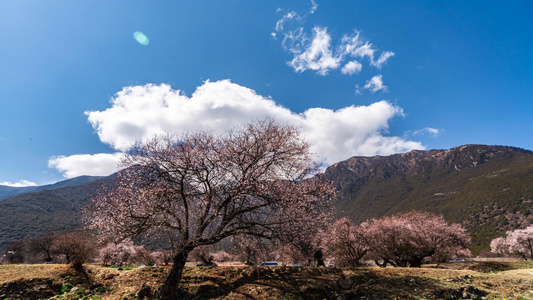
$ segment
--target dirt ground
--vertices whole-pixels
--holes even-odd
[[[516,261],[512,262],[485,262],[451,263],[439,265],[427,265],[422,268],[377,268],[373,267],[359,268],[262,267],[186,267],[181,285],[183,299],[397,299],[533,299],[533,262]],[[9,299],[109,299],[126,300],[141,299],[140,291],[148,296],[144,299],[156,299],[155,292],[164,281],[169,267],[146,267],[121,270],[93,265],[87,265],[84,273],[77,272],[64,265],[1,265],[0,270],[0,300]]]

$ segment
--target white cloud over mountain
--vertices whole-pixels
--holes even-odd
[[[17,187],[22,187],[37,186],[37,184],[33,182],[26,180],[19,180],[21,181],[13,182],[0,182],[0,185],[4,186]]]
[[[206,131],[220,133],[237,125],[254,120],[261,120],[269,117],[280,123],[292,125],[300,128],[305,139],[310,143],[312,152],[316,154],[317,160],[326,164],[331,164],[355,155],[386,155],[416,149],[424,149],[421,143],[394,136],[386,136],[390,120],[397,116],[403,116],[402,109],[386,101],[377,102],[367,106],[350,106],[337,110],[322,108],[311,108],[302,113],[296,113],[276,103],[270,98],[259,95],[252,89],[233,83],[227,80],[213,82],[207,81],[196,89],[190,97],[166,84],[157,85],[151,84],[125,87],[111,99],[111,107],[102,111],[86,111],[89,121],[102,141],[118,151],[126,151],[137,141],[141,141],[151,138],[154,134],[175,133],[179,134]],[[64,173],[65,178],[83,175],[106,175],[115,172],[120,153],[109,154],[79,155],[54,157],[50,159],[49,165]]]
[[[118,165],[119,161],[123,154],[121,153],[114,153],[110,154],[106,153],[101,153],[97,154],[79,154],[68,156],[59,156],[50,158],[48,164],[49,168],[55,168],[67,178],[71,178],[84,175],[99,176],[104,176],[109,175],[119,170]]]

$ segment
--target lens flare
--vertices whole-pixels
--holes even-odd
[[[136,41],[141,44],[141,45],[146,46],[149,44],[149,40],[147,36],[143,33],[138,31],[133,34],[133,35]]]

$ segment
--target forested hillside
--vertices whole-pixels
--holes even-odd
[[[24,194],[4,200],[0,202],[0,250],[8,243],[12,241],[38,236],[50,232],[69,231],[81,227],[82,222],[80,209],[85,205],[91,197],[97,193],[101,186],[110,184],[115,176],[111,176],[86,183],[78,185]]]

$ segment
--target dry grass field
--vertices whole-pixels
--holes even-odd
[[[533,299],[533,262],[515,261],[511,262],[482,262],[454,263],[438,265],[427,265],[422,268],[344,268],[278,267],[274,268],[252,267],[187,267],[181,284],[184,299],[442,299]],[[64,265],[1,265],[0,270],[0,300],[9,299],[107,299],[126,300],[139,299],[137,293],[143,285],[151,288],[151,295],[163,281],[169,268],[165,267],[149,267],[120,270],[87,264],[85,273],[79,273]],[[149,295],[144,299],[155,299]]]

